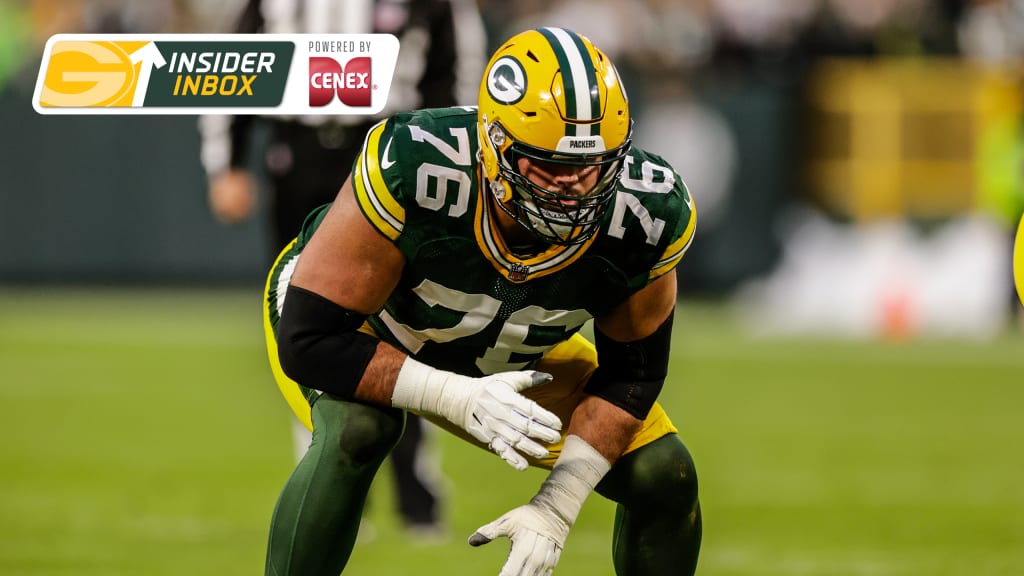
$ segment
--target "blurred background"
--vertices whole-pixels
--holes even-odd
[[[490,48],[521,29],[546,24],[568,26],[588,35],[615,59],[627,84],[636,122],[636,143],[671,160],[698,199],[701,218],[696,245],[682,270],[684,291],[713,297],[736,296],[759,329],[770,331],[826,331],[868,336],[891,330],[989,337],[1003,326],[1014,306],[1009,251],[1014,228],[1024,210],[1021,61],[1024,50],[1024,3],[1007,0],[757,0],[628,1],[480,3]],[[235,228],[220,227],[209,214],[194,119],[169,117],[39,117],[28,106],[43,42],[55,32],[209,32],[231,30],[242,3],[164,0],[142,3],[113,0],[4,0],[0,70],[3,186],[0,241],[19,248],[0,253],[0,281],[7,283],[245,283],[261,278],[264,264],[262,217]],[[265,165],[258,145],[251,154],[255,170]],[[49,222],[60,223],[61,235],[54,234]]]
[[[696,241],[680,266],[681,298],[671,382],[662,397],[697,460],[707,520],[701,574],[1019,574],[1024,562],[1024,491],[1019,486],[1024,372],[1021,306],[1014,294],[1011,265],[1012,238],[1024,206],[1024,0],[478,0],[490,49],[521,29],[543,25],[566,26],[588,36],[616,62],[629,93],[637,144],[668,159],[688,184],[700,213]],[[38,116],[30,103],[44,42],[59,32],[230,32],[242,2],[187,0],[0,0],[0,299],[0,534],[0,574],[209,574],[258,572],[273,499],[291,468],[289,414],[275,392],[262,350],[260,299],[267,255],[266,217],[224,227],[211,215],[195,117]],[[533,493],[536,481],[518,482],[480,453],[439,438],[451,498],[452,542],[439,548],[413,547],[407,566],[437,565],[438,574],[496,573],[505,550],[467,550],[462,536]],[[565,553],[559,574],[609,574],[610,507],[596,498],[590,501]],[[394,561],[393,548],[410,546],[387,514],[389,495],[383,490],[372,507],[381,534],[355,554],[354,569],[374,570]],[[509,488],[502,501],[480,489],[482,476]],[[254,145],[249,163],[260,174],[266,150]]]

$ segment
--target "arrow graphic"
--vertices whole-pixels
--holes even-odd
[[[133,107],[142,107],[144,103],[147,91],[151,73],[153,67],[160,68],[164,66],[166,62],[160,51],[153,42],[149,42],[144,46],[131,54],[130,59],[133,64],[142,63],[138,81],[132,104]]]

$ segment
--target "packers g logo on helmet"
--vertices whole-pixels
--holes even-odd
[[[480,159],[488,187],[502,209],[546,243],[561,245],[579,244],[590,238],[600,226],[602,217],[614,198],[615,186],[631,143],[631,122],[626,95],[617,72],[610,59],[583,36],[562,28],[541,28],[514,35],[491,57],[480,89],[478,107],[478,135],[480,142]],[[519,172],[517,161],[522,159],[585,169],[593,166],[600,170],[597,183],[585,196],[569,196],[547,190],[533,183]]]
[[[491,66],[486,78],[486,83],[489,94],[495,100],[503,104],[513,104],[519,101],[526,93],[526,78],[522,65],[513,57],[509,56],[501,58]]]

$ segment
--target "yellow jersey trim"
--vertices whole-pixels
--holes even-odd
[[[654,265],[649,273],[649,280],[653,280],[674,269],[688,249],[692,242],[696,224],[696,212],[690,202],[691,211],[689,220],[685,229],[680,237],[666,248],[658,262]]]
[[[285,374],[280,363],[275,333],[270,320],[270,302],[271,284],[274,274],[281,262],[282,258],[291,251],[297,241],[292,240],[282,251],[276,259],[268,275],[264,292],[263,322],[268,358],[273,375],[278,388],[295,415],[307,429],[312,430],[311,411],[310,405],[297,383]],[[277,294],[278,299],[283,295]]]
[[[375,228],[392,241],[396,240],[403,230],[405,218],[405,211],[386,184],[381,173],[380,156],[380,141],[386,123],[382,121],[370,129],[355,167],[352,179],[353,186],[360,209]],[[387,153],[390,146],[385,146]]]

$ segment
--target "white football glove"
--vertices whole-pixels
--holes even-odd
[[[524,454],[540,460],[550,454],[546,447],[535,440],[548,444],[556,443],[561,437],[562,424],[559,417],[519,393],[523,390],[549,382],[553,378],[549,374],[533,371],[504,372],[480,378],[472,378],[432,368],[411,358],[406,359],[396,381],[392,397],[392,406],[416,412],[441,416],[464,429],[476,439],[486,445],[517,470],[524,470],[529,466]]]
[[[557,563],[569,532],[586,498],[610,468],[610,462],[579,436],[571,435],[566,438],[562,452],[549,475],[534,498],[527,504],[511,510],[494,521],[479,528],[468,540],[471,546],[483,545],[498,537],[505,536],[511,540],[510,552],[499,576],[547,576],[552,573]]]
[[[532,502],[514,509],[494,521],[479,528],[469,539],[469,544],[473,546],[483,545],[498,537],[508,537],[511,541],[511,549],[499,576],[546,576],[552,573],[558,561],[570,528],[569,523],[552,511]]]

